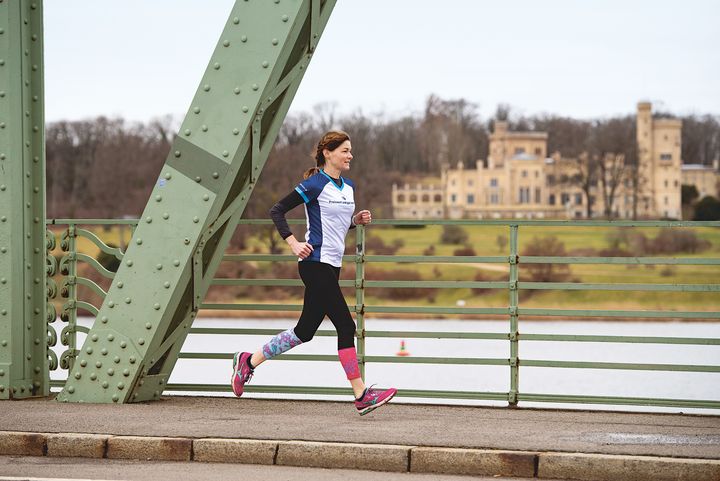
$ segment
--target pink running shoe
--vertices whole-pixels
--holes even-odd
[[[233,363],[233,374],[231,379],[231,383],[234,394],[238,397],[242,396],[245,383],[249,382],[253,375],[254,370],[249,367],[248,360],[253,354],[246,352],[238,352],[234,354]]]
[[[361,416],[366,414],[381,406],[391,400],[397,394],[397,389],[393,388],[383,390],[373,389],[371,385],[365,392],[361,399],[355,401],[355,405],[358,411]]]

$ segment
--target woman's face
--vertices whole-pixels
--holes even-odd
[[[334,170],[341,172],[350,170],[350,161],[353,159],[351,143],[348,139],[334,150],[324,149],[323,154],[326,160],[326,164]]]

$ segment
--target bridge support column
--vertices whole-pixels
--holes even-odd
[[[43,33],[42,0],[0,0],[0,399],[23,398],[49,395],[48,354],[48,330],[46,315],[45,176],[43,77]]]

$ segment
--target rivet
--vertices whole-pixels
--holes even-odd
[[[199,114],[201,110],[198,106],[194,107],[193,111],[195,114]]]
[[[184,240],[184,244],[187,245],[191,244],[190,243],[190,239],[189,238],[185,238]]]
[[[86,350],[87,355],[88,354],[92,354],[93,353],[93,349],[92,347],[88,347]]]
[[[198,223],[199,221],[199,219],[196,215],[194,218],[193,216],[193,221],[194,223]]]
[[[131,266],[133,265],[133,261],[129,259],[126,261],[126,265],[130,267]]]
[[[111,333],[107,335],[107,340],[111,342],[114,340],[114,335]],[[126,301],[127,303],[127,300]]]
[[[179,158],[181,156],[181,152],[179,151],[175,151],[174,154],[175,157]]]
[[[148,217],[150,216],[146,217],[145,221],[146,221],[147,224],[152,223],[152,217]]]
[[[111,308],[113,308],[115,305],[114,301],[109,301],[108,306]]]
[[[208,130],[208,126],[206,125],[202,125],[201,129],[202,129],[203,132],[207,132]]]
[[[241,93],[241,89],[239,87],[235,87],[234,90],[233,90],[236,95]]]
[[[273,38],[272,41],[272,45],[278,45],[278,43],[279,43],[277,38]]]
[[[136,239],[136,244],[138,245],[142,245],[143,242],[141,238],[137,238],[139,239]]]
[[[162,198],[162,196],[161,195],[157,195],[156,194],[155,199],[157,202],[161,202]]]
[[[7,311],[8,312],[6,309],[2,309],[2,311],[0,311],[0,314],[4,315],[3,316],[7,315]]]
[[[95,373],[91,373],[90,378],[90,379],[94,381],[95,380],[97,379],[97,374]]]
[[[132,298],[129,297],[125,298],[125,302],[126,304],[130,304],[131,303],[131,299]]]
[[[75,392],[75,390],[73,386],[69,386],[68,388],[68,392],[71,394]]]
[[[199,183],[200,183],[202,179],[200,178],[202,177],[196,176],[195,179],[196,182]]]
[[[257,91],[259,88],[258,83],[257,85],[256,83],[252,85],[252,89],[255,91]]]
[[[239,19],[238,17],[234,17],[233,19],[233,23],[236,25],[239,24]]]
[[[160,394],[159,391],[155,391],[154,393],[154,397],[159,397]]]
[[[101,354],[104,356],[108,354],[108,352],[107,348],[102,348],[101,350]]]
[[[97,334],[93,334],[91,337],[91,339],[93,342],[97,342],[98,340],[98,336]]]
[[[125,347],[126,349],[127,343],[125,341],[121,341],[120,343],[120,347],[124,349]]]
[[[107,389],[109,384],[108,383],[107,381],[103,381],[101,385],[102,385],[103,388]]]
[[[247,37],[246,35],[242,35],[241,38],[241,42],[246,43],[247,41]]]
[[[96,368],[98,368],[98,369],[102,367],[102,363],[101,361],[97,361],[95,364]]]
[[[132,355],[129,359],[129,361],[131,364],[135,364],[136,360],[137,359],[133,356]]]
[[[0,185],[0,191],[4,191],[6,190],[6,186],[4,185]]]
[[[268,68],[269,64],[269,62],[267,61],[263,61],[262,63],[262,67],[264,68]]]
[[[118,362],[119,364],[121,360],[119,356],[115,356],[113,359],[113,361],[117,364]]]
[[[130,373],[131,372],[127,369],[124,369],[123,372],[123,376],[128,377]]]
[[[169,219],[169,214],[167,213],[163,213],[162,217],[166,220]]]
[[[154,307],[155,310],[159,310],[161,306],[160,305],[159,303],[155,303],[153,307]]]
[[[158,270],[162,270],[162,264],[158,263],[156,266],[157,271]]]
[[[206,92],[210,91],[211,89],[210,85],[206,84],[203,86],[203,90]]]
[[[120,390],[124,389],[124,383],[121,382],[117,384],[117,388]]]
[[[229,40],[224,40],[223,42],[223,46],[225,47],[229,47],[230,43]]]
[[[114,374],[114,369],[110,368],[107,370],[107,374],[110,376],[113,376]]]
[[[101,321],[104,325],[105,324],[108,322],[108,317],[106,316],[102,316]]]
[[[233,135],[239,135],[239,129],[235,128],[234,130],[233,128]]]
[[[139,338],[138,340],[138,344],[140,345],[144,345],[145,341],[143,338]]]
[[[4,346],[3,347],[7,346],[7,340],[2,340],[1,342],[0,340],[0,345]]]
[[[5,375],[5,371],[2,369],[0,369],[0,377],[4,376]]]
[[[184,135],[189,136],[191,135],[191,131],[190,129],[186,129],[184,132]]]
[[[170,178],[172,177],[170,172],[166,172],[168,173],[165,173],[164,178],[168,180],[172,179]]]
[[[249,109],[247,106],[243,106],[242,109],[243,112],[246,113],[250,110]]]
[[[81,379],[81,377],[82,377],[80,372],[76,372],[74,375],[75,378],[77,379]]]
[[[223,157],[227,157],[229,156],[229,152],[226,150],[225,149],[222,153]]]
[[[171,283],[170,285],[170,282],[166,281],[164,284],[164,286],[166,289],[170,287]]]
[[[203,198],[204,201],[208,201],[209,200],[209,196],[208,194],[204,194],[202,198]]]
[[[146,323],[145,328],[149,330],[152,328],[152,324],[150,323]]]
[[[282,21],[285,22],[286,22],[290,19],[289,18],[287,15],[283,15],[282,17]]]
[[[216,62],[215,62],[213,66],[213,67],[215,70],[219,70],[221,66],[220,63]]]
[[[122,281],[118,281],[116,284],[116,285],[118,288],[122,288],[124,287],[124,283]]]
[[[212,175],[212,176],[214,179],[218,179],[219,178],[219,174],[217,172],[213,172]]]
[[[180,261],[176,259],[173,261],[173,265],[176,267],[179,267],[180,263]]]
[[[80,361],[80,365],[81,367],[85,367],[87,365],[87,361],[84,359]]]

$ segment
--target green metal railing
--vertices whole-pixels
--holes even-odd
[[[522,308],[518,292],[522,290],[592,290],[688,292],[720,292],[720,284],[674,284],[547,282],[520,282],[519,269],[524,264],[686,265],[720,266],[720,258],[531,256],[519,256],[518,244],[521,227],[571,226],[576,227],[720,227],[720,222],[642,221],[544,221],[526,220],[508,221],[442,220],[425,221],[379,220],[374,225],[390,226],[464,225],[469,226],[502,226],[509,230],[508,256],[417,256],[369,255],[365,253],[365,227],[356,228],[356,254],[343,256],[344,263],[355,263],[355,280],[340,280],[341,287],[355,288],[355,304],[347,307],[356,314],[358,359],[363,377],[367,363],[396,363],[507,366],[510,372],[509,389],[504,392],[402,389],[401,396],[422,398],[505,401],[515,406],[519,401],[685,407],[720,409],[720,400],[677,399],[563,394],[524,393],[520,390],[519,375],[521,367],[720,373],[720,365],[661,364],[645,363],[567,361],[520,358],[519,342],[576,342],[720,346],[720,338],[706,338],[596,335],[520,334],[518,319],[522,316],[589,318],[635,318],[720,320],[720,307],[709,311],[569,309],[563,308]],[[102,275],[111,279],[113,275],[91,257],[77,251],[77,237],[85,237],[107,254],[122,260],[122,250],[108,246],[91,231],[80,226],[135,225],[138,221],[57,219],[48,221],[50,225],[67,226],[62,235],[61,246],[64,254],[59,264],[63,278],[61,294],[66,300],[60,317],[67,323],[61,335],[62,344],[69,348],[61,357],[60,367],[71,370],[77,351],[76,334],[88,330],[77,325],[77,310],[82,309],[94,316],[98,310],[91,304],[78,299],[76,285],[85,285],[104,299],[104,291],[92,280],[77,276],[77,261],[91,265]],[[465,288],[504,289],[508,291],[507,307],[442,307],[382,305],[366,305],[364,292],[368,288]],[[508,341],[509,358],[445,357],[403,357],[366,355],[366,338],[466,339]],[[508,281],[378,281],[365,279],[365,266],[370,263],[483,263],[508,265]],[[509,328],[506,333],[365,330],[366,313],[380,314],[469,315],[508,316]],[[231,303],[203,303],[201,308],[207,310],[298,312],[303,309],[301,304]],[[252,385],[245,388],[249,392],[307,394],[348,394],[350,389],[333,387]],[[214,286],[302,286],[301,281],[293,279],[223,279],[213,279]],[[197,335],[275,335],[279,329],[241,328],[192,328],[190,333]],[[225,254],[223,262],[296,262],[296,257],[291,255]],[[167,390],[178,391],[226,392],[229,385],[200,384],[167,384]],[[292,361],[337,361],[336,355],[314,355],[284,354],[277,359]],[[231,359],[233,353],[181,352],[180,359]],[[271,224],[265,220],[241,220],[239,224],[254,226]],[[318,336],[335,336],[335,331],[319,330]],[[52,386],[63,386],[63,381],[53,381]]]

